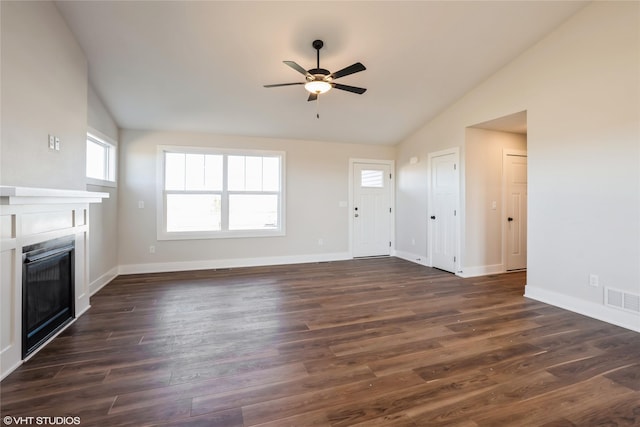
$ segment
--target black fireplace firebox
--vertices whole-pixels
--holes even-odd
[[[73,235],[44,242],[24,247],[23,251],[22,340],[22,353],[23,359],[34,351],[75,317],[74,304],[74,257],[75,239]]]

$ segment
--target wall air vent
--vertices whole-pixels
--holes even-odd
[[[616,308],[636,313],[640,313],[640,295],[638,295],[615,289],[611,288],[605,288],[605,305]]]

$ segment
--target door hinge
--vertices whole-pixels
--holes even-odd
[[[389,247],[391,247],[391,243],[392,244],[390,240],[389,242]]]
[[[392,208],[390,206],[389,211],[390,214],[392,212]]]
[[[454,163],[454,170],[457,170],[457,164]]]
[[[390,181],[392,179],[392,175],[390,172],[389,177]]]
[[[453,260],[455,261],[453,262],[456,262],[456,258],[455,255]]]
[[[458,211],[454,210],[454,216],[457,216],[457,212]]]

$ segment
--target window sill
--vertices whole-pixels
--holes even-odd
[[[245,238],[278,237],[285,236],[286,234],[284,230],[240,230],[238,231],[226,231],[204,232],[159,232],[157,236],[157,240],[191,240],[214,239]]]
[[[103,180],[92,178],[87,177],[86,180],[86,185],[98,186],[102,187],[117,188],[117,184],[115,181],[111,181]]]

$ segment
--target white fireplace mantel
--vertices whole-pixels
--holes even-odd
[[[74,289],[76,318],[90,308],[89,294],[89,205],[109,197],[108,193],[84,191],[10,186],[0,186],[0,378],[3,378],[22,363],[22,256],[24,247],[65,236],[75,236]]]
[[[109,193],[83,191],[79,190],[71,190],[27,187],[0,186],[0,204],[5,205],[61,204],[70,203],[100,203],[103,198],[109,198]]]

